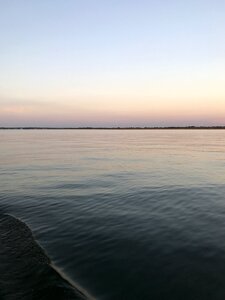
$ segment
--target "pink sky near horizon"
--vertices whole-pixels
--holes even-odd
[[[182,107],[181,105],[175,108],[174,106],[162,107],[159,105],[152,105],[145,106],[139,105],[126,108],[124,105],[120,106],[109,107],[102,105],[102,107],[79,107],[79,109],[74,105],[66,105],[62,103],[56,104],[49,104],[43,103],[39,105],[24,105],[16,104],[7,105],[1,109],[0,114],[1,126],[75,126],[163,126],[202,125],[225,125],[225,115],[221,105],[195,105],[187,107]]]

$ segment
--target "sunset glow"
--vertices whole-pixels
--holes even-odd
[[[224,1],[191,1],[187,2],[173,1],[125,1],[85,1],[24,1],[7,1],[1,4],[0,17],[1,22],[0,73],[0,126],[148,126],[225,125],[225,120],[225,5]]]

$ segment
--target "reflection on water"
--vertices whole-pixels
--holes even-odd
[[[98,299],[130,299],[224,299],[225,257],[225,171],[225,131],[208,130],[157,130],[153,131],[67,130],[33,130],[29,131],[17,130],[15,131],[0,131],[0,170],[1,174],[0,189],[0,212],[8,212],[24,220],[33,230],[36,238],[61,270]]]

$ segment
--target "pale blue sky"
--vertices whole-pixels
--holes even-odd
[[[0,125],[51,125],[55,126],[110,125],[162,125],[207,124],[225,124],[225,1],[192,0],[188,1],[143,1],[116,1],[28,0],[0,1]]]

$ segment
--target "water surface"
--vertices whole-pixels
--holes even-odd
[[[184,299],[224,299],[225,293],[225,131],[220,130],[68,130],[1,130],[0,135],[0,213],[10,213],[26,222],[33,231],[37,240],[48,253],[55,265],[72,280],[99,300]]]

